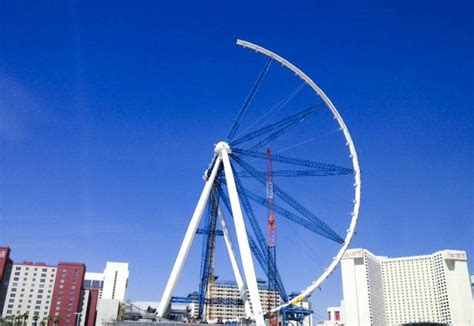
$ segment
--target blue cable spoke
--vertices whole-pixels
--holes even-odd
[[[269,256],[265,254],[260,251],[259,247],[253,238],[249,235],[248,237],[249,241],[249,245],[252,252],[257,261],[267,277],[268,279],[270,271],[268,269],[268,259],[265,258]],[[272,265],[275,270],[276,280],[276,286],[280,295],[284,302],[288,302],[288,297],[285,288],[284,288],[282,279],[276,266],[276,262],[272,261]]]
[[[306,117],[320,110],[321,105],[316,106],[312,106],[294,114],[288,117],[282,119],[276,122],[262,127],[254,131],[249,133],[234,141],[230,142],[229,145],[233,146],[252,140],[268,133],[285,129],[287,126],[291,126],[296,125],[303,121]]]
[[[254,255],[254,256],[262,269],[263,270],[265,271],[265,262],[266,260],[255,241],[250,235],[248,235],[249,245]]]
[[[275,184],[273,184],[273,189],[276,194],[284,201],[295,210],[306,218],[312,223],[316,224],[321,230],[323,230],[335,241],[339,243],[343,243],[344,242],[343,238],[339,235],[323,221],[313,213],[306,208],[284,191]],[[265,177],[259,174],[258,171],[246,162],[233,154],[231,154],[232,159],[237,162],[240,166],[254,177],[258,181],[265,186],[266,184]]]
[[[243,104],[235,120],[234,121],[232,126],[227,137],[228,140],[230,140],[234,137],[237,132],[242,120],[249,108],[251,103],[262,83],[264,78],[269,70],[270,64],[274,60],[270,58],[266,63],[260,73],[255,83]]]
[[[276,113],[284,108],[302,89],[306,84],[306,82],[302,81],[300,85],[297,87],[285,97],[282,99],[276,104],[268,110],[261,117],[254,121],[243,130],[242,133],[244,133],[253,128],[254,126],[259,125],[263,125],[267,123]]]
[[[239,178],[235,175],[236,186],[241,199],[241,203],[247,216],[249,220],[256,237],[261,249],[265,252],[263,249],[267,247],[267,244],[263,233],[253,210],[247,197],[246,192],[243,187]]]
[[[307,209],[292,197],[276,185],[274,183],[273,188],[274,192],[284,201],[299,213],[308,219],[312,223],[318,226],[318,228],[326,232],[327,237],[328,237],[339,243],[343,243],[345,241],[338,234],[323,221],[313,213]],[[240,159],[234,156],[232,156],[245,170],[251,174],[263,185],[265,185],[265,178],[258,173],[252,166]]]
[[[240,196],[241,202],[255,234],[261,250],[263,254],[266,259],[267,265],[261,268],[268,273],[268,265],[274,266],[276,270],[275,272],[277,279],[277,285],[279,289],[281,298],[282,297],[286,303],[287,299],[287,294],[280,276],[278,269],[276,269],[276,263],[272,257],[268,255],[267,248],[267,243],[264,236],[253,210],[248,198],[246,191],[243,187],[241,182],[237,175],[235,176],[235,180],[237,187],[238,192]]]
[[[320,235],[330,240],[335,241],[335,239],[329,235],[323,230],[313,223],[312,223],[303,217],[299,216],[276,204],[274,204],[274,208],[275,212],[293,222],[305,228],[310,231]],[[247,194],[250,199],[255,202],[264,207],[268,204],[266,202],[266,198],[247,190]]]
[[[246,206],[243,203],[245,200],[250,208],[250,212],[245,214],[249,217],[251,213],[257,224],[257,229],[261,232],[259,232],[254,229],[254,233],[258,238],[257,233],[261,233],[261,237],[258,241],[258,245],[253,238],[249,233],[248,230],[246,230],[249,243],[251,249],[261,268],[268,277],[268,261],[267,246],[265,241],[261,230],[256,219],[252,209],[246,198],[246,200],[241,197],[246,196],[241,193],[241,190],[238,190],[241,198],[241,202],[244,206],[244,211]],[[277,285],[279,293],[285,303],[289,300],[285,289],[278,269],[276,269]],[[231,215],[232,215],[231,205],[229,199],[223,191],[221,191],[220,194],[222,201]],[[276,261],[275,263],[271,257],[269,258],[272,259],[272,266],[276,266]],[[263,243],[261,242],[263,237]],[[238,184],[237,181],[236,179],[236,184]],[[252,222],[251,224],[253,229]]]
[[[342,167],[334,164],[314,161],[310,160],[287,156],[279,154],[272,154],[272,161],[277,162],[294,165],[302,166],[310,168],[320,169],[326,171],[338,171],[338,173],[354,174],[354,170],[349,168]],[[232,148],[232,153],[261,159],[266,160],[266,153],[261,151]]]
[[[251,149],[253,150],[266,146],[268,146],[268,144],[292,129],[296,127],[303,121],[304,121],[304,117],[303,119],[294,122],[274,132],[262,140],[252,146]]]
[[[353,171],[347,171],[347,169],[341,170],[336,170],[313,169],[309,170],[272,170],[272,177],[293,177],[316,176],[328,176],[353,174]],[[240,177],[248,178],[249,177],[253,177],[251,174],[245,171],[241,171],[236,173]],[[258,171],[259,175],[265,176],[267,171]]]
[[[258,242],[260,248],[266,248],[266,242],[263,234],[252,209],[248,201],[244,202],[246,200],[240,200],[248,217],[253,230]],[[232,214],[231,205],[228,196],[221,191],[221,197],[228,211]],[[242,198],[241,190],[240,190],[236,179],[237,189],[240,194]],[[262,251],[265,253],[267,251]]]

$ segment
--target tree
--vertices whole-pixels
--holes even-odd
[[[5,325],[11,325],[10,319],[11,321],[12,317],[11,315],[7,315],[4,320]]]
[[[22,321],[22,325],[26,325],[27,321],[29,316],[28,313],[23,313],[25,314],[21,315]]]
[[[49,324],[50,317],[49,316],[45,316],[40,323],[41,326],[48,326]]]

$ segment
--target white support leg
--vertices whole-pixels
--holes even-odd
[[[185,262],[189,252],[206,205],[213,184],[221,163],[221,158],[219,155],[215,162],[210,176],[207,180],[192,217],[177,257],[161,299],[158,310],[158,316],[163,317],[164,313],[165,313],[171,298],[172,293],[180,276]]]
[[[257,283],[255,270],[246,231],[240,204],[238,193],[236,187],[232,169],[228,154],[229,149],[226,143],[227,147],[220,151],[224,167],[227,184],[236,231],[241,258],[247,285],[249,291],[252,308],[254,315],[256,326],[265,326],[264,318]]]
[[[240,297],[244,304],[247,319],[252,317],[250,306],[247,296],[246,290],[240,271],[236,258],[234,249],[232,241],[226,224],[226,220],[223,212],[220,206],[218,208],[218,213],[220,218],[221,226],[223,232],[224,238],[229,256],[236,281],[239,291]]]

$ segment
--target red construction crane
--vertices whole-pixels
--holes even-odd
[[[266,149],[266,193],[268,213],[268,238],[267,242],[268,250],[268,296],[269,326],[278,326],[278,313],[270,311],[278,305],[278,300],[279,296],[276,290],[276,223],[274,211],[273,179],[272,174],[272,157],[271,150],[268,146]]]

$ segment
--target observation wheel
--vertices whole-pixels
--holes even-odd
[[[246,316],[255,320],[257,326],[263,326],[265,316],[271,318],[272,314],[302,301],[313,293],[333,272],[342,258],[353,237],[358,219],[361,196],[361,175],[356,150],[348,129],[337,109],[323,91],[303,72],[287,60],[273,52],[247,41],[237,40],[237,44],[254,52],[252,62],[263,66],[235,118],[226,137],[215,145],[211,162],[204,175],[205,185],[193,214],[161,300],[158,315],[164,316],[196,235],[203,236],[199,284],[199,319],[206,319],[206,308],[214,304],[236,304],[210,294],[217,271],[216,238],[223,237],[232,273],[239,292],[239,301],[244,307]],[[265,294],[262,298],[262,283],[258,278],[267,279]],[[294,295],[288,295],[287,286],[301,291]],[[241,69],[245,74],[252,69]]]

